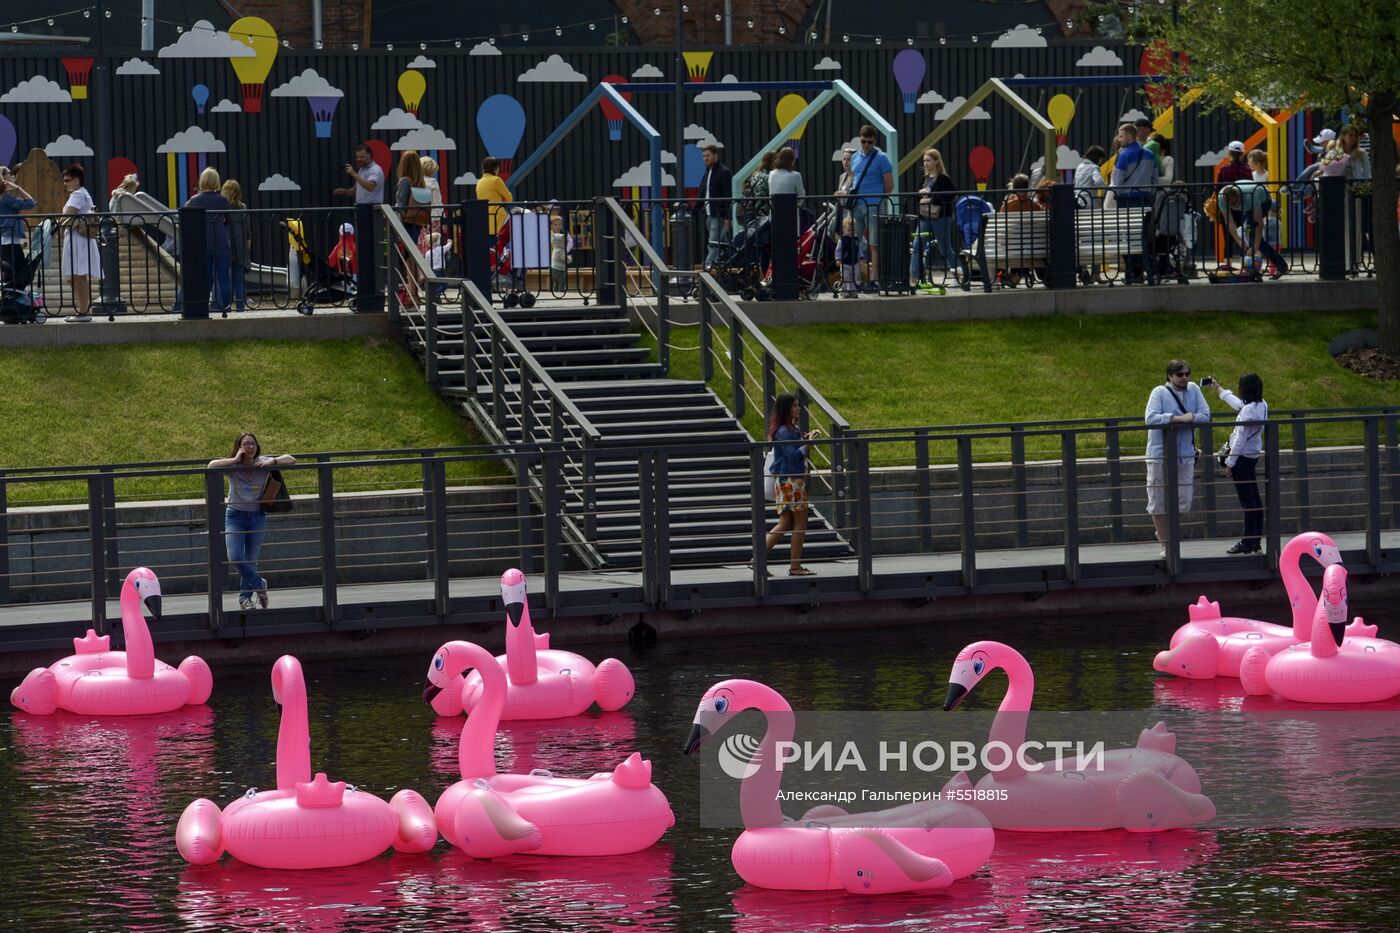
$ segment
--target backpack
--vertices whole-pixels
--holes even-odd
[[[428,224],[431,220],[432,195],[430,189],[426,187],[411,187],[409,203],[403,210],[403,221],[407,224],[422,226]]]

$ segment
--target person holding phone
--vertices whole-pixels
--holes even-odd
[[[374,160],[372,152],[366,143],[361,143],[355,148],[355,165],[347,164],[343,167],[345,174],[351,178],[353,185],[335,189],[334,194],[342,196],[353,196],[356,203],[380,204],[384,199],[384,172]]]
[[[774,445],[772,471],[775,476],[777,523],[765,538],[765,552],[771,551],[787,532],[792,531],[789,576],[811,576],[814,572],[802,566],[800,560],[807,525],[809,502],[807,486],[809,444],[793,443],[799,441],[808,441],[820,435],[819,429],[803,433],[800,429],[801,407],[794,395],[784,394],[777,397],[770,413],[768,438]]]
[[[1268,420],[1268,404],[1263,398],[1262,378],[1250,371],[1240,376],[1238,395],[1212,377],[1205,377],[1200,381],[1203,387],[1214,388],[1221,400],[1237,411],[1236,423],[1228,441],[1228,453],[1223,462],[1224,468],[1233,481],[1243,513],[1243,534],[1241,540],[1227,550],[1226,554],[1235,555],[1259,553],[1264,521],[1264,511],[1256,477],[1256,468],[1263,449],[1264,422]]]
[[[259,442],[254,434],[245,432],[238,435],[229,456],[209,461],[208,469],[228,469],[228,494],[225,518],[225,541],[227,556],[238,570],[240,582],[239,607],[245,611],[253,609],[255,596],[259,608],[265,609],[269,607],[268,582],[259,575],[257,566],[266,530],[266,515],[262,510],[262,497],[271,467],[295,464],[295,458],[289,454],[266,456],[261,454]]]
[[[0,185],[4,186],[0,193],[0,265],[0,282],[17,289],[26,288],[30,284],[23,244],[28,241],[28,230],[26,222],[21,215],[23,211],[33,209],[36,205],[35,199],[20,186],[8,166],[0,165]]]

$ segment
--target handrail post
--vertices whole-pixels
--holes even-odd
[[[1062,435],[1062,467],[1064,487],[1064,570],[1066,580],[1072,584],[1080,579],[1079,503],[1078,486],[1076,435],[1074,431],[1065,431]]]
[[[465,201],[460,205],[463,269],[464,277],[475,285],[478,291],[489,301],[492,295],[490,260],[490,249],[493,243],[490,231],[490,209],[488,201],[472,199]]]
[[[581,470],[581,495],[584,514],[584,524],[585,544],[592,545],[596,539],[597,520],[596,509],[597,499],[595,485],[596,463],[591,439],[585,434],[580,450]]]
[[[1264,455],[1266,472],[1265,485],[1267,512],[1267,528],[1266,532],[1268,563],[1272,570],[1278,572],[1282,531],[1282,514],[1280,464],[1280,430],[1277,422],[1271,421],[1265,424],[1264,445]]]
[[[435,392],[440,388],[438,349],[438,311],[435,285],[425,280],[424,287],[426,291],[425,302],[426,319],[425,324],[425,358],[426,380],[429,387]]]
[[[708,290],[697,276],[694,281],[699,293],[700,303],[700,351],[702,380],[708,385],[714,378],[712,307]]]
[[[1381,483],[1380,478],[1379,423],[1376,416],[1367,416],[1364,421],[1365,439],[1366,485],[1367,510],[1366,517],[1366,549],[1367,563],[1373,571],[1381,564]]]
[[[626,260],[630,257],[625,243],[620,236],[614,236],[614,245],[613,264],[614,270],[613,277],[615,285],[615,299],[617,307],[625,314],[628,309],[627,266]],[[615,225],[614,230],[620,229]]]
[[[505,435],[506,414],[504,400],[504,352],[502,335],[499,327],[493,327],[491,334],[491,366],[492,390],[491,409],[493,424]]]
[[[1110,529],[1110,540],[1114,543],[1120,543],[1124,537],[1123,497],[1120,429],[1116,420],[1111,420],[1106,431],[1106,455],[1108,462],[1109,504],[1111,514]]]
[[[594,220],[595,290],[599,304],[605,306],[614,303],[616,283],[613,278],[616,271],[614,256],[617,250],[616,239],[617,224],[605,199],[599,198],[594,200]]]
[[[957,449],[961,507],[961,548],[963,585],[970,593],[976,586],[976,535],[972,446],[972,437],[960,434],[957,438]]]
[[[106,570],[106,540],[103,503],[104,499],[103,480],[93,476],[87,480],[90,536],[90,561],[91,609],[94,628],[99,635],[107,633],[106,598],[107,591]]]
[[[562,451],[547,451],[542,456],[543,502],[543,551],[545,586],[544,590],[545,604],[551,615],[556,614],[559,606],[559,579],[563,564],[563,533],[561,492],[563,487],[562,468]]]
[[[402,274],[396,255],[392,225],[385,222],[385,247],[386,295],[389,318],[395,328],[401,327],[402,321],[400,294],[402,290],[400,286]]]
[[[11,596],[10,565],[8,526],[7,484],[4,472],[0,470],[0,603],[9,603]]]
[[[535,389],[533,379],[523,366],[519,372],[520,437],[523,444],[533,441],[535,437],[535,418],[534,411]]]
[[[740,322],[736,319],[731,323],[730,340],[732,392],[732,409],[736,420],[742,421],[745,411],[744,376],[744,365],[743,358],[744,348]]]
[[[762,412],[765,414],[772,411],[776,395],[776,383],[775,362],[770,351],[764,350],[762,358],[762,383],[763,389]],[[805,412],[800,411],[798,416],[806,418]],[[806,426],[802,425],[803,430],[806,431]]]
[[[922,428],[915,431],[915,436],[917,520],[919,528],[919,547],[923,553],[932,553],[933,545],[930,458],[928,430]]]
[[[222,596],[226,578],[226,557],[224,537],[225,519],[223,496],[223,474],[210,471],[204,474],[207,539],[206,546],[209,626],[211,631],[218,632],[222,626],[223,605]]]
[[[1298,512],[1300,527],[1305,529],[1311,527],[1310,506],[1310,486],[1308,464],[1308,448],[1305,423],[1301,415],[1295,415],[1291,420],[1293,443],[1295,487],[1298,500]]]
[[[1204,469],[1204,488],[1206,519],[1206,534],[1208,538],[1218,537],[1219,525],[1217,513],[1216,475],[1214,458],[1215,446],[1213,440],[1212,422],[1206,421],[1201,426],[1201,449],[1205,460]]]
[[[656,555],[655,604],[657,608],[662,608],[669,602],[671,594],[669,471],[668,452],[664,449],[658,449],[655,453],[654,486]]]
[[[749,454],[749,467],[751,502],[751,522],[753,547],[752,580],[756,597],[761,604],[767,596],[768,588],[767,582],[766,515],[765,478],[763,469],[766,455],[764,445],[751,444]]]
[[[478,340],[476,333],[477,310],[466,289],[462,288],[459,297],[463,331],[463,365],[465,386],[474,400],[480,378],[476,355]],[[489,322],[483,322],[483,327],[489,327]]]
[[[532,462],[535,458],[533,453],[517,452],[514,457],[516,473],[516,514],[518,567],[526,573],[531,574],[535,572],[531,542],[531,500],[529,484],[529,476]]]
[[[649,506],[654,500],[655,493],[653,463],[650,453],[640,453],[637,460],[640,510],[640,549],[642,561],[642,583],[643,601],[650,607],[657,606],[657,564],[659,547],[655,527],[657,516]]]
[[[328,462],[320,462],[317,467],[317,488],[320,532],[322,609],[324,620],[328,628],[334,628],[340,619],[337,583],[337,553],[335,533],[335,503],[333,465]]]
[[[379,255],[373,248],[376,210],[373,204],[366,203],[355,205],[355,228],[358,233],[357,239],[371,247],[365,251],[365,261],[356,264],[356,293],[354,307],[356,312],[379,312],[384,310],[383,295],[378,292],[377,280],[377,267]]]
[[[1011,428],[1011,451],[1013,490],[1013,503],[1016,547],[1029,547],[1027,487],[1027,474],[1025,458],[1025,446],[1024,429],[1022,425],[1016,425]]]
[[[873,512],[868,440],[861,437],[853,449],[857,460],[857,486],[859,493],[857,504],[858,523],[857,544],[858,591],[868,595],[873,589]]]
[[[119,550],[119,540],[116,507],[115,482],[112,476],[113,466],[101,467],[103,502],[103,523],[106,546],[106,563],[108,571],[107,586],[109,591],[119,591],[122,584],[120,573],[121,562]]]
[[[772,267],[772,294],[774,299],[780,301],[796,300],[799,295],[798,270],[798,204],[796,194],[779,194],[772,196],[770,223]]]
[[[1385,415],[1386,423],[1386,442],[1388,465],[1387,472],[1390,478],[1391,521],[1392,527],[1400,526],[1400,425],[1397,425],[1397,416],[1395,412],[1389,412]],[[0,482],[0,512],[3,512],[3,484]],[[0,529],[0,541],[3,537],[3,529]]]
[[[1317,205],[1319,256],[1318,277],[1324,281],[1340,281],[1346,278],[1346,246],[1348,219],[1348,183],[1345,178],[1329,176],[1321,178],[1318,188]]]
[[[657,336],[658,348],[657,346],[659,372],[663,377],[669,374],[670,352],[669,342],[670,334],[670,289],[667,282],[663,279],[660,283],[656,297],[658,313]],[[653,269],[654,273],[659,277],[659,270]]]
[[[847,494],[849,483],[845,466],[847,459],[846,450],[849,440],[839,427],[833,425],[831,451],[832,461],[831,465],[833,494],[835,503],[833,519],[837,531],[847,527]]]
[[[208,319],[209,315],[209,291],[208,262],[203,258],[209,255],[208,250],[206,219],[207,211],[203,208],[181,207],[179,211],[180,281],[180,310],[182,320]]]
[[[1159,429],[1163,431],[1163,464],[1165,475],[1164,479],[1168,535],[1167,548],[1167,569],[1170,576],[1176,576],[1179,571],[1180,549],[1180,534],[1181,530],[1179,492],[1180,472],[1178,438],[1176,428],[1170,426]]]
[[[1077,241],[1075,231],[1076,202],[1073,185],[1057,181],[1052,187],[1050,195],[1049,229],[1048,244],[1049,274],[1047,286],[1054,289],[1075,288],[1077,281]]]
[[[425,492],[429,501],[430,527],[430,565],[432,569],[434,597],[434,612],[439,622],[445,621],[450,609],[450,555],[445,470],[445,462],[437,457],[429,461],[427,470],[428,486]]]

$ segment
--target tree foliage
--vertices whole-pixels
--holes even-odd
[[[1318,0],[1181,0],[1174,6],[1164,1],[1138,5],[1132,32],[1140,41],[1160,40],[1189,57],[1193,66],[1179,77],[1185,87],[1200,87],[1212,104],[1227,104],[1237,92],[1270,107],[1286,107],[1301,99],[1306,106],[1333,113],[1348,107],[1354,121],[1371,134],[1374,210],[1374,244],[1381,346],[1388,355],[1400,358],[1400,231],[1396,228],[1396,142],[1392,130],[1400,83],[1400,9],[1394,0],[1355,0],[1341,5]]]

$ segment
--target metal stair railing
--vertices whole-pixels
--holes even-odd
[[[463,354],[463,372],[468,395],[464,406],[493,443],[524,449],[533,446],[536,397],[546,400],[549,410],[548,436],[551,441],[566,444],[565,468],[558,471],[566,491],[576,492],[582,504],[581,526],[568,515],[565,522],[583,556],[594,563],[602,562],[596,548],[596,450],[600,433],[471,280],[436,276],[404,225],[396,209],[381,204],[386,226],[386,248],[390,250],[388,288],[391,316],[418,338],[423,346],[428,382],[435,391],[441,388],[438,361],[440,337],[461,335]],[[443,325],[438,321],[439,291],[445,287],[457,287],[463,322],[459,325]],[[547,497],[541,463],[526,468],[534,498],[543,509]],[[512,442],[509,404],[512,387],[518,404],[518,439]],[[480,349],[486,349],[490,370],[479,373],[476,357]],[[489,405],[482,404],[477,390],[484,380],[491,388]],[[486,325],[488,336],[480,340],[475,332],[478,320]],[[567,502],[567,497],[549,493],[549,500]],[[422,326],[415,322],[421,304]],[[515,468],[520,461],[510,458],[508,465]],[[391,252],[398,246],[398,262]]]

